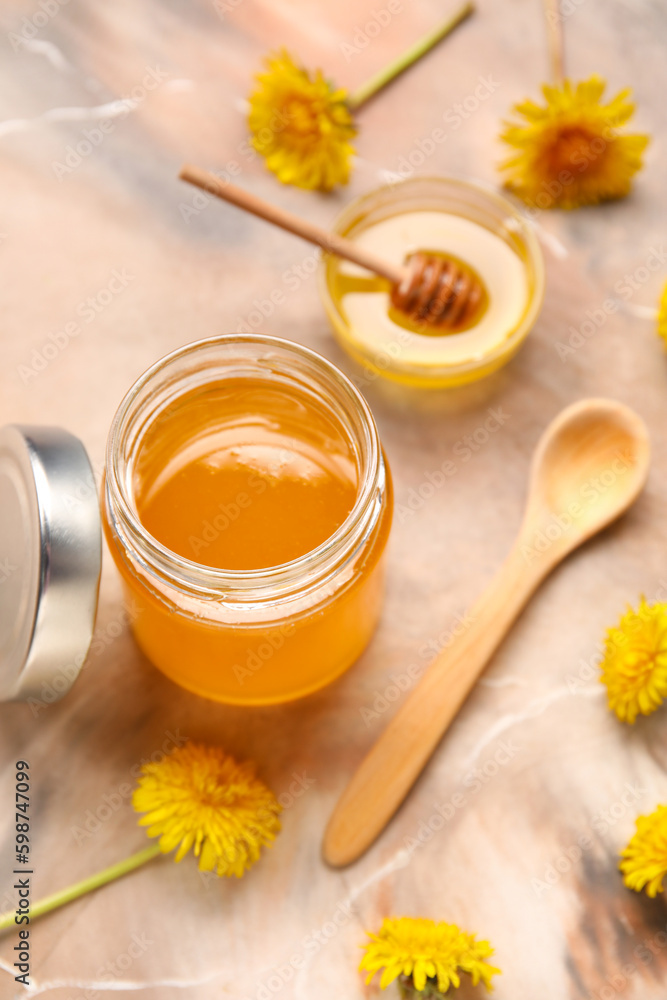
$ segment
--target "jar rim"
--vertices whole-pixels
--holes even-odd
[[[368,523],[375,523],[377,489],[384,486],[384,464],[376,424],[366,400],[349,378],[330,361],[312,349],[286,339],[254,333],[250,334],[227,334],[199,340],[180,347],[158,360],[135,381],[121,401],[112,422],[107,442],[105,492],[108,513],[114,529],[145,569],[157,574],[171,585],[209,594],[238,594],[240,599],[277,597],[292,590],[310,576],[319,588],[328,575],[339,571],[341,562],[357,551],[359,542],[367,537]],[[331,408],[348,436],[352,429],[342,418],[333,393],[338,392],[357,421],[358,440],[353,442],[358,463],[359,486],[353,508],[332,535],[315,548],[288,562],[251,570],[230,570],[206,565],[180,555],[161,543],[144,526],[132,501],[130,484],[123,468],[126,439],[139,412],[149,404],[151,386],[185,359],[219,349],[240,348],[244,345],[265,350],[264,361],[280,354],[305,365],[332,389]],[[188,391],[188,370],[182,374],[182,388],[170,397],[171,402]],[[246,363],[262,360],[262,355],[252,356],[249,352]],[[153,422],[146,419],[141,426],[144,432]],[[225,376],[211,374],[211,382]],[[134,446],[140,447],[141,431]]]

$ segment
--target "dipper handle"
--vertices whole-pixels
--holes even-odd
[[[184,165],[179,174],[181,179],[240,208],[320,247],[327,252],[343,258],[387,279],[393,285],[399,285],[406,277],[407,271],[387,262],[357,244],[338,235],[327,231],[314,224],[270,203],[234,184],[222,181],[212,173],[192,165]]]

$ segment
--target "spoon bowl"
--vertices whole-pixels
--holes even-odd
[[[567,408],[550,424],[539,443],[533,459],[527,508],[522,532],[553,535],[559,558],[611,523],[629,508],[645,485],[650,464],[650,445],[646,425],[636,413],[621,403],[605,399],[586,399]]]

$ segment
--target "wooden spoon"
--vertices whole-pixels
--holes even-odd
[[[228,181],[223,182],[212,173],[192,165],[184,165],[178,175],[181,179],[334,254],[350,261],[388,280],[392,286],[391,297],[393,305],[411,317],[416,323],[453,332],[470,324],[483,303],[484,291],[480,281],[472,272],[468,273],[451,259],[422,251],[411,254],[403,268],[388,262],[353,241],[320,228],[312,223],[272,204]]]
[[[361,764],[335,808],[325,834],[323,852],[326,862],[341,867],[355,861],[377,838],[405,798],[482,671],[538,585],[565,556],[626,511],[641,492],[648,474],[650,448],[647,430],[641,418],[621,403],[603,399],[588,399],[568,407],[548,426],[534,454],[526,512],[515,545],[488,589],[470,613],[471,625],[434,661]]]

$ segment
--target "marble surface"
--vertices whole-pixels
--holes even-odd
[[[56,1000],[94,1000],[118,991],[147,1000],[375,997],[356,972],[363,935],[387,914],[423,915],[456,922],[492,940],[503,975],[497,981],[497,1000],[664,999],[667,974],[667,908],[625,890],[616,869],[617,853],[632,831],[635,815],[667,799],[665,710],[627,729],[607,713],[594,668],[603,631],[643,591],[650,599],[666,586],[667,361],[648,315],[667,273],[664,67],[667,9],[660,0],[584,0],[570,4],[565,22],[569,69],[576,76],[603,73],[614,90],[632,84],[638,104],[637,125],[655,136],[634,195],[619,205],[538,219],[549,274],[545,309],[524,350],[500,375],[466,391],[410,397],[374,381],[366,387],[391,464],[401,505],[449,457],[458,468],[445,487],[393,526],[385,616],[370,648],[351,672],[323,693],[292,706],[250,711],[217,706],[178,690],[143,659],[132,642],[115,570],[105,558],[96,648],[71,694],[56,705],[0,705],[1,803],[10,803],[15,758],[28,758],[33,776],[34,895],[43,896],[142,847],[145,840],[127,800],[138,762],[184,738],[220,742],[237,757],[255,759],[266,782],[290,798],[279,842],[242,882],[202,880],[192,861],[161,861],[33,925],[32,994]],[[99,471],[110,417],[129,384],[156,358],[187,341],[234,329],[277,289],[286,296],[262,328],[310,345],[353,373],[327,328],[313,276],[288,289],[284,275],[311,255],[309,247],[217,203],[191,215],[194,193],[175,180],[184,159],[218,170],[237,160],[245,186],[325,225],[348,199],[376,185],[384,169],[396,170],[447,113],[491,77],[494,91],[457,124],[419,169],[496,180],[498,122],[548,71],[539,0],[480,0],[478,13],[447,43],[361,112],[357,167],[349,189],[328,197],[283,188],[247,152],[243,108],[251,74],[268,48],[282,42],[344,85],[357,85],[441,17],[450,0],[407,0],[368,45],[359,34],[383,0],[230,0],[226,2],[47,0],[28,4],[5,0],[1,14],[3,57],[0,67],[0,263],[0,422],[57,423],[82,437]],[[324,868],[318,852],[325,820],[355,766],[396,707],[394,684],[412,663],[423,668],[506,554],[520,520],[530,456],[542,428],[566,404],[589,395],[608,395],[634,406],[650,426],[655,457],[647,490],[629,516],[570,558],[545,584],[502,647],[396,820],[362,861],[341,873]],[[556,349],[612,296],[626,274],[637,284],[627,304],[563,360]],[[0,808],[2,910],[13,902],[10,808]],[[469,456],[461,442],[485,422],[489,408],[504,410],[504,425]],[[26,995],[12,979],[13,937],[0,940],[0,997]],[[69,153],[102,119],[112,123],[80,162]],[[44,365],[45,344],[62,345]],[[462,988],[460,997],[471,1000],[483,991]],[[56,338],[74,322],[78,335]]]

